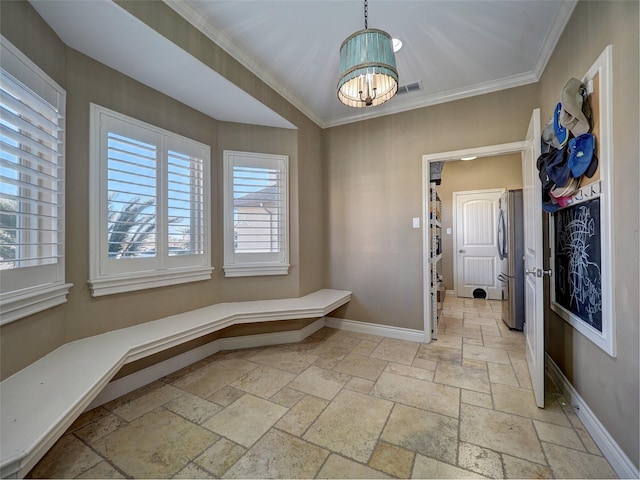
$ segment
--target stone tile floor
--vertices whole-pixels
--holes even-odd
[[[28,475],[33,478],[486,478],[615,478],[615,473],[553,383],[548,378],[545,409],[536,408],[526,364],[523,333],[508,330],[500,319],[500,302],[447,297],[438,340],[428,345],[353,332],[324,328],[299,343],[219,353],[82,415]]]

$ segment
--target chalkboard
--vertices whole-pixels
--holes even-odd
[[[554,224],[555,238],[554,242],[555,264],[554,268],[555,288],[555,302],[572,314],[598,331],[602,333],[602,299],[600,215],[600,197],[554,212]]]

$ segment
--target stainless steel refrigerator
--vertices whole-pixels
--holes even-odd
[[[499,201],[499,206],[497,232],[498,253],[501,263],[501,273],[497,276],[504,286],[502,296],[502,319],[509,328],[522,331],[524,322],[524,263],[523,258],[524,252],[523,207],[522,190],[509,190],[504,193]]]

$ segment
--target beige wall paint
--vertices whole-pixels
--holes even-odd
[[[534,87],[525,87],[325,130],[326,246],[326,284],[331,287],[352,289],[354,293],[353,300],[339,311],[340,316],[362,321],[422,329],[422,233],[410,228],[411,217],[419,216],[422,208],[420,156],[426,154],[522,140],[532,108],[541,106],[543,123],[550,118],[563,86],[570,77],[584,74],[608,44],[614,46],[614,193],[614,300],[617,329],[618,357],[611,358],[547,309],[546,316],[546,349],[632,462],[639,464],[639,351],[638,271],[639,101],[638,2],[592,1],[579,3],[539,83]]]
[[[298,126],[296,142],[283,133],[281,148],[296,155],[297,180],[291,189],[298,206],[298,247],[298,278],[272,289],[268,278],[228,282],[220,277],[220,262],[213,281],[94,299],[88,295],[87,160],[87,101],[96,101],[211,144],[218,163],[221,148],[270,148],[274,146],[252,127],[242,139],[244,127],[215,121],[122,76],[65,47],[25,0],[0,2],[0,26],[4,35],[69,91],[68,167],[68,188],[67,278],[75,284],[67,303],[0,328],[2,379],[68,340],[233,298],[306,293],[323,286],[353,290],[353,300],[339,312],[345,318],[422,330],[422,231],[411,229],[411,218],[422,213],[421,155],[522,140],[533,108],[541,106],[543,119],[548,119],[568,77],[583,75],[607,44],[614,45],[614,262],[618,357],[611,358],[547,310],[546,335],[547,351],[632,461],[638,466],[638,376],[638,193],[639,67],[638,2],[580,2],[538,84],[421,109],[322,131],[302,114],[161,2],[118,2],[135,15]],[[220,210],[214,209],[214,230],[220,232]]]
[[[524,139],[532,110],[537,104],[536,86],[526,86],[324,130],[326,209],[326,287],[353,290],[352,301],[338,313],[349,319],[414,329],[423,331],[423,230],[412,228],[412,217],[422,217],[422,155],[433,153],[520,141]]]
[[[117,0],[118,4],[170,40],[181,47],[226,78],[281,115],[297,127],[297,171],[291,173],[297,175],[297,183],[291,183],[290,196],[295,198],[299,208],[297,221],[298,227],[297,235],[299,243],[297,294],[303,295],[322,288],[322,279],[321,274],[324,262],[322,245],[323,219],[322,214],[322,190],[320,181],[322,168],[322,131],[319,127],[271,88],[210,40],[165,4],[157,1]]]
[[[322,193],[319,181],[321,169],[321,130],[184,21],[165,5],[157,2],[135,2],[128,4],[138,13],[149,16],[158,25],[184,37],[184,47],[193,49],[196,55],[220,66],[226,75],[242,80],[251,93],[298,126],[297,131],[220,122],[151,89],[63,45],[26,1],[2,2],[2,29],[4,35],[67,89],[66,212],[66,280],[73,284],[67,303],[1,327],[1,377],[5,378],[66,342],[225,301],[294,297],[322,288],[322,218],[320,214]],[[87,283],[89,272],[89,163],[89,102],[98,104],[210,145],[212,154],[212,263],[215,268],[212,280],[96,298],[91,297]],[[290,274],[285,276],[225,278],[222,267],[222,152],[229,149],[285,154],[290,157]],[[21,20],[20,28],[14,27],[15,19]],[[304,192],[304,200],[300,202],[300,192]]]
[[[540,81],[542,96],[541,105],[543,122],[550,118],[565,83],[572,77],[581,78],[596,60],[607,45],[613,45],[613,209],[614,213],[612,227],[613,237],[614,313],[616,321],[617,358],[612,358],[548,309],[546,313],[546,350],[615,440],[637,467],[640,463],[639,338],[639,234],[639,146],[638,142],[639,122],[639,3],[635,1],[591,1],[579,2]]]
[[[0,1],[0,33],[43,69],[62,87],[66,87],[66,48],[50,28],[35,12],[27,2],[16,2]],[[29,317],[28,322],[17,321],[0,327],[0,378],[4,378],[18,369],[31,363],[51,351],[64,342],[65,334],[63,326],[65,313],[64,306],[58,306]],[[30,25],[32,31],[29,35],[25,35],[25,25]]]
[[[492,157],[481,158],[471,161],[456,161],[446,162],[443,167],[441,184],[437,187],[442,203],[443,247],[443,275],[446,289],[454,290],[454,273],[453,269],[454,245],[454,235],[446,235],[446,229],[451,228],[453,233],[453,193],[472,190],[479,190],[496,188],[517,189],[522,187],[521,155],[519,153]]]
[[[212,231],[222,233],[222,194],[223,190],[222,167],[223,150],[232,150],[289,155],[290,192],[298,191],[297,173],[298,167],[297,142],[297,131],[282,129],[251,126],[240,124],[219,122],[218,137],[219,145],[216,149],[217,165],[213,191],[217,195],[214,204],[216,222],[212,224]],[[288,275],[280,276],[240,277],[224,278],[222,238],[218,233],[218,244],[215,249],[214,265],[220,266],[215,272],[218,295],[226,301],[238,301],[268,298],[282,298],[298,296],[299,272],[299,211],[298,196],[290,194],[290,261],[291,265]]]

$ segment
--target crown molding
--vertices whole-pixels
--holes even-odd
[[[564,0],[560,5],[547,34],[543,45],[538,56],[538,60],[533,71],[537,79],[541,77],[566,26],[569,21],[574,10],[579,0]]]
[[[176,12],[217,45],[290,103],[320,127],[325,128],[324,121],[314,112],[296,95],[283,84],[271,71],[267,66],[258,62],[255,58],[239,47],[226,35],[214,27],[202,14],[198,9],[192,6],[191,2],[180,0],[163,0],[165,4]]]
[[[498,80],[424,96],[409,95],[405,98],[395,100],[375,109],[359,109],[350,116],[336,116],[324,119],[314,112],[306,103],[279,80],[268,67],[240,48],[225,34],[212,25],[191,2],[182,0],[162,0],[171,8],[216,44],[320,127],[324,129],[371,119],[480,95],[538,82],[579,0],[568,0],[561,2],[532,71],[508,77]]]
[[[540,79],[532,72],[506,77],[497,81],[487,82],[464,88],[451,90],[432,95],[429,95],[418,98],[414,97],[408,98],[404,98],[397,102],[393,100],[382,107],[378,107],[375,114],[365,113],[331,119],[326,122],[326,127],[330,127],[342,125],[375,118],[383,116],[412,110],[453,101],[521,86],[537,82]]]

